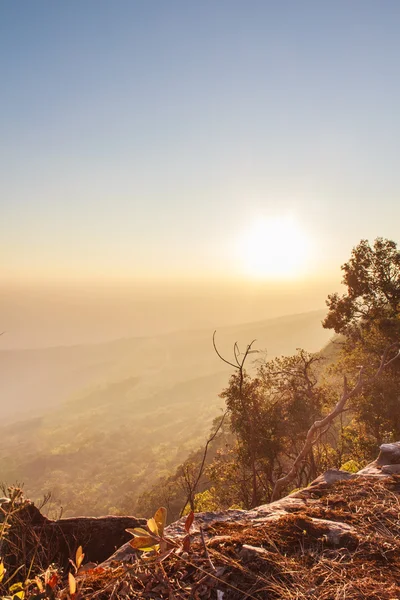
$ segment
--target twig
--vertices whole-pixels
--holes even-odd
[[[201,524],[199,528],[202,542],[206,557],[209,564],[213,571],[216,571],[216,569],[210,557],[204,536],[204,534]]]
[[[194,510],[194,497],[200,480],[203,473],[204,468],[209,446],[212,441],[214,440],[217,435],[223,424],[228,411],[226,410],[222,416],[219,424],[215,431],[210,437],[207,441],[205,446],[201,464],[199,470],[197,477],[188,496],[184,505],[181,510],[180,517],[182,517],[185,509],[189,501],[192,510]]]
[[[212,573],[209,572],[190,561],[185,559],[181,556],[180,558],[187,564],[199,571],[205,574],[226,586],[242,594],[242,597],[250,598],[254,600],[259,600],[254,596],[244,591],[231,584]]]

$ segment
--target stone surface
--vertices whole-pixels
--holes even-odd
[[[380,447],[380,452],[378,457],[375,463],[379,466],[396,464],[400,464],[400,442],[388,444],[382,444]]]
[[[383,477],[390,474],[400,473],[400,442],[385,444],[380,445],[380,451],[377,459],[358,472],[359,475],[366,475],[370,476]]]
[[[239,555],[242,559],[244,563],[252,561],[255,557],[260,556],[267,555],[267,551],[263,548],[261,547],[257,547],[246,544],[243,544],[243,545],[239,553]]]
[[[315,518],[311,518],[312,523],[319,527],[323,527],[327,529],[325,535],[326,535],[327,541],[334,545],[340,545],[344,538],[349,539],[350,537],[356,540],[357,538],[356,530],[352,527],[346,523],[333,521],[324,519]]]
[[[344,480],[348,480],[355,477],[355,474],[350,473],[346,471],[344,471],[337,469],[330,469],[315,479],[310,485],[307,489],[316,487],[322,484],[326,484],[329,486],[338,481]]]
[[[395,464],[391,465],[385,465],[381,467],[381,472],[385,474],[395,475],[400,473],[400,464]]]
[[[378,459],[355,474],[335,469],[328,470],[313,481],[308,487],[293,493],[288,496],[269,504],[262,505],[250,511],[238,510],[230,510],[218,512],[197,513],[192,530],[194,536],[198,535],[201,526],[207,539],[207,529],[214,523],[223,521],[250,523],[256,527],[269,521],[274,521],[294,512],[299,512],[312,502],[318,502],[318,497],[328,488],[338,481],[345,481],[364,476],[385,477],[395,473],[400,473],[400,442],[392,444],[385,444],[380,447],[380,453]],[[327,541],[334,545],[339,544],[344,537],[352,538],[355,544],[356,532],[352,527],[344,523],[319,519],[311,519],[315,526],[324,529]],[[129,544],[125,544],[108,559],[101,564],[105,567],[109,567],[117,562],[130,562],[136,554]],[[185,535],[184,525],[185,517],[167,527],[165,532],[167,536],[177,540]]]

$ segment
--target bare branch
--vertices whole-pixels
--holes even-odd
[[[221,360],[232,367],[236,369],[240,369],[240,365],[238,366],[227,360],[220,354],[216,345],[215,339],[216,333],[216,329],[213,334],[213,346],[216,353]]]
[[[206,558],[210,566],[213,571],[216,571],[216,568],[213,563],[210,557],[206,543],[203,530],[201,526],[200,527],[200,533],[203,546],[205,552]]]
[[[214,349],[218,356],[222,361],[236,369],[238,371],[239,383],[239,400],[242,406],[243,411],[246,416],[246,420],[250,423],[246,402],[243,396],[243,387],[245,376],[244,366],[249,354],[253,352],[252,347],[256,340],[254,339],[251,343],[247,345],[246,350],[241,361],[239,359],[240,354],[238,343],[235,342],[233,349],[236,365],[223,357],[217,349],[215,339],[216,331],[214,331],[213,338],[213,343]],[[254,439],[250,441],[251,451],[252,485],[252,506],[256,506],[257,490],[257,477],[255,459]]]
[[[236,364],[224,358],[219,351],[216,345],[216,329],[213,334],[213,346],[216,353],[219,358],[225,363],[229,365],[237,370],[242,370],[244,366],[246,360],[249,354],[252,353],[259,352],[251,349],[253,345],[257,339],[252,340],[252,342],[248,345],[241,361],[240,362],[239,358],[241,354],[237,340],[234,344],[233,351]]]
[[[226,409],[214,433],[210,436],[205,445],[201,464],[195,481],[192,486],[189,487],[189,493],[185,503],[184,504],[181,511],[180,516],[181,518],[183,515],[183,513],[188,503],[190,504],[191,510],[194,510],[194,499],[198,485],[203,473],[204,468],[209,446],[211,442],[215,439],[223,424],[227,415],[228,411]]]
[[[234,354],[236,362],[239,368],[240,368],[240,364],[239,360],[240,352],[239,347],[237,342],[235,342],[234,347]]]
[[[250,352],[254,352],[256,351],[252,351],[252,346],[256,341],[256,339],[254,339],[247,347],[242,360],[240,364],[240,368],[243,369],[245,362]]]

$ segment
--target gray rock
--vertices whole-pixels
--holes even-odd
[[[251,562],[255,557],[259,557],[268,554],[266,550],[261,547],[257,547],[246,544],[244,544],[241,549],[239,553],[240,557],[242,558],[243,562]]]
[[[400,442],[395,442],[397,443],[383,444],[380,447],[380,452],[378,457],[376,460],[376,465],[379,466],[396,464],[400,464]]]
[[[314,480],[307,489],[318,486],[322,484],[331,485],[338,481],[351,479],[355,477],[355,474],[344,471],[337,469],[329,469],[324,473]]]
[[[359,475],[370,476],[383,477],[388,475],[400,473],[400,442],[381,444],[379,455],[377,459],[362,469],[358,473]]]
[[[400,473],[400,464],[393,464],[391,465],[386,465],[382,466],[381,471],[382,473],[391,475],[398,474]]]
[[[326,533],[327,541],[334,545],[338,545],[342,542],[343,538],[350,536],[355,539],[357,538],[356,531],[353,527],[345,523],[316,518],[309,519],[315,524],[326,528],[327,532]]]

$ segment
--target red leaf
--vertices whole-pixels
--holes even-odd
[[[47,581],[47,585],[48,585],[52,588],[53,588],[57,585],[58,581],[58,576],[59,575],[55,574]]]
[[[185,522],[185,529],[189,534],[189,532],[194,520],[194,513],[192,510],[188,515]]]

